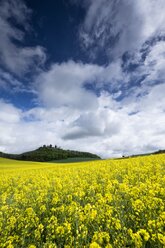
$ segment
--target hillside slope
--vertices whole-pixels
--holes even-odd
[[[13,159],[27,161],[37,161],[41,162],[48,161],[65,159],[72,158],[87,158],[100,159],[100,157],[94,154],[86,152],[75,151],[71,150],[65,150],[61,148],[56,147],[52,147],[50,144],[50,146],[46,146],[40,147],[37,149],[33,151],[26,152],[21,154],[8,154],[0,152],[0,157],[8,158]]]

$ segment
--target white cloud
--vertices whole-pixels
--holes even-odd
[[[0,104],[0,145],[1,151],[17,153],[33,149],[43,144],[56,143],[60,144],[59,139],[58,133],[60,129],[60,122],[52,119],[51,121],[43,118],[42,120],[30,120],[29,115],[32,114],[28,112],[24,112],[17,108],[12,105],[12,104],[1,101]],[[36,111],[35,117],[37,116],[38,108]],[[53,114],[53,112],[50,113]]]
[[[59,107],[63,106],[67,107],[81,111],[93,109],[97,110],[98,106],[98,98],[94,90],[87,90],[85,86],[86,84],[91,85],[95,84],[95,89],[102,92],[104,85],[108,85],[109,91],[119,91],[113,95],[114,98],[120,95],[119,90],[124,84],[128,83],[129,77],[122,71],[121,62],[120,60],[113,62],[107,66],[101,66],[94,64],[84,64],[81,62],[75,62],[71,60],[65,63],[57,64],[53,64],[48,71],[44,71],[40,73],[35,82],[36,91],[38,91],[39,100],[47,107]]]
[[[44,50],[41,46],[31,47],[25,47],[21,46],[21,42],[23,41],[24,37],[25,31],[29,30],[28,20],[31,11],[26,6],[23,1],[15,0],[16,1],[6,0],[2,0],[0,4],[0,45],[0,64],[7,69],[13,73],[20,76],[25,73],[30,69],[35,69],[38,67],[45,61],[46,57]],[[21,25],[21,29],[19,29],[10,21],[11,17],[17,24]]]
[[[96,95],[92,92],[86,90],[83,86],[85,82],[91,82],[95,81],[100,74],[105,69],[96,65],[77,63],[72,61],[68,61],[67,63],[58,64],[54,64],[49,70],[40,74],[37,80],[37,86],[39,93],[39,97],[43,103],[47,106],[52,107],[58,107],[65,106],[70,108],[82,110],[87,109],[92,109],[92,108],[96,109],[98,104]]]
[[[115,58],[122,55],[126,51],[132,51],[140,49],[143,43],[148,40],[152,37],[159,35],[163,35],[165,33],[165,29],[164,25],[165,21],[165,4],[164,0],[140,0],[136,1],[128,0],[125,1],[121,0],[117,1],[113,0],[112,1],[106,0],[87,0],[85,5],[87,10],[86,16],[84,22],[81,27],[80,33],[80,37],[82,41],[86,48],[92,48],[96,46]]]
[[[150,91],[154,85],[163,84],[165,84],[165,70],[164,72],[165,64],[165,42],[163,41],[156,41],[156,43],[152,45],[148,45],[144,50],[131,56],[130,57],[124,65],[124,66],[127,70],[126,72],[122,74],[123,78],[127,77],[123,85],[126,87],[125,94],[129,95],[133,90],[136,95],[141,94],[139,95],[146,94],[150,88]],[[130,64],[138,66],[136,68],[132,70],[129,67],[132,65]],[[119,82],[119,89],[121,85]]]
[[[106,82],[112,84],[112,88],[116,88],[124,82],[128,82],[121,69],[120,61],[111,64],[106,67],[89,64],[76,63],[71,60],[65,63],[52,65],[49,70],[41,73],[37,78],[35,84],[35,88],[42,105],[24,112],[18,109],[11,104],[1,101],[0,108],[0,131],[1,135],[0,144],[1,150],[12,152],[19,152],[32,149],[43,144],[56,144],[68,149],[75,149],[93,152],[105,157],[112,156],[121,156],[123,153],[128,154],[146,152],[165,148],[163,136],[165,132],[165,102],[164,98],[165,84],[153,85],[149,85],[144,83],[139,87],[128,88],[128,94],[118,102],[117,98],[123,94],[120,90],[116,93],[109,93],[102,90],[100,96],[98,96],[84,87],[84,83],[90,83],[95,82],[97,87],[101,89],[102,85]],[[157,54],[162,54],[163,49],[155,46],[154,50],[149,53],[144,66],[146,70],[153,65],[152,61],[157,57]],[[8,78],[8,73],[3,77]]]
[[[99,154],[104,157],[119,156],[125,154],[140,153],[153,151],[165,148],[165,139],[163,139],[165,131],[165,102],[163,97],[163,93],[165,89],[165,85],[159,85],[149,88],[147,94],[138,97],[134,94],[130,95],[128,99],[124,99],[118,103],[112,96],[107,93],[103,93],[98,99],[98,105],[95,109],[91,108],[82,110],[78,109],[74,106],[70,107],[63,106],[53,107],[44,107],[36,108],[23,112],[12,105],[1,101],[0,108],[0,131],[1,135],[0,144],[1,150],[9,152],[21,152],[27,150],[33,149],[41,145],[50,143],[58,145],[68,149],[74,149],[88,151]]]
[[[6,103],[5,102],[1,100],[0,103],[0,110],[1,108],[0,115],[0,122],[3,123],[3,122],[6,123],[18,123],[20,120],[21,111],[15,108],[12,104]]]
[[[27,89],[22,83],[9,73],[1,69],[0,70],[0,89],[2,89],[13,94],[17,92],[17,91],[21,92],[19,91],[27,91]],[[12,92],[11,90],[12,88]]]
[[[161,42],[157,42],[157,43],[154,47],[150,48],[150,51],[144,63],[144,66],[145,70],[148,75],[147,79],[146,80],[152,82],[156,80],[160,82],[158,83],[163,83],[165,79],[165,42],[163,41],[159,41]]]

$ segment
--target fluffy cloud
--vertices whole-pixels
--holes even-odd
[[[71,108],[80,110],[89,109],[93,108],[96,109],[98,104],[97,102],[97,98],[95,94],[91,92],[86,90],[83,86],[86,82],[91,82],[95,81],[100,74],[104,69],[96,65],[92,65],[88,64],[85,65],[81,63],[76,63],[72,61],[68,61],[70,62],[59,64],[55,64],[46,72],[41,73],[37,79],[37,88],[39,93],[39,97],[46,106],[52,107],[56,107],[67,106]]]
[[[1,100],[0,103],[1,114],[0,115],[0,122],[3,123],[3,122],[6,123],[18,123],[20,119],[21,111],[14,107],[12,104],[6,103],[5,102]]]
[[[23,111],[15,107],[11,104],[1,101],[0,106],[0,131],[1,135],[0,144],[0,149],[9,152],[20,152],[32,149],[41,145],[50,143],[59,145],[68,149],[75,149],[93,152],[98,154],[104,157],[119,156],[123,154],[142,153],[164,148],[165,144],[162,136],[165,131],[165,119],[164,115],[165,107],[164,93],[165,89],[165,84],[151,85],[143,82],[141,86],[127,87],[127,94],[119,100],[117,99],[123,95],[123,90],[116,93],[106,91],[102,88],[105,82],[111,83],[114,90],[116,82],[118,88],[124,76],[119,61],[116,65],[112,63],[106,67],[89,64],[76,63],[72,61],[68,61],[67,63],[55,64],[48,70],[39,74],[34,85],[41,105],[35,108]],[[153,61],[157,56],[158,51],[162,54],[160,47],[155,46],[154,50],[147,55],[144,67],[148,68],[154,64],[146,61]],[[85,87],[85,82],[89,83],[95,81],[97,87],[100,88],[100,95],[97,95]],[[125,80],[128,84],[128,80],[124,79]]]
[[[59,137],[58,133],[61,133],[60,128],[60,122],[55,119],[51,118],[51,120],[42,117],[42,120],[38,118],[38,120],[36,119],[40,110],[40,109],[33,110],[25,112],[15,107],[10,103],[5,102],[1,100],[0,103],[0,149],[1,151],[18,153],[29,150],[33,149],[41,145],[46,144],[52,143],[60,144]],[[31,120],[31,118],[35,111],[35,118]],[[52,115],[54,112],[49,113]],[[42,111],[45,112],[45,110]]]
[[[81,111],[93,109],[97,110],[98,106],[98,98],[95,92],[101,93],[104,89],[105,84],[110,92],[117,91],[116,98],[119,93],[120,88],[129,81],[129,76],[122,71],[122,67],[120,59],[106,66],[100,66],[96,64],[84,64],[81,62],[75,62],[71,60],[65,63],[57,64],[53,64],[50,69],[39,74],[35,82],[35,87],[38,94],[39,99],[45,106],[50,107],[58,107],[64,106],[80,110]],[[94,85],[95,90],[91,90]]]
[[[31,12],[22,1],[16,0],[15,1],[9,0],[2,0],[0,4],[0,34],[1,32],[0,39],[0,64],[6,69],[19,76],[23,74],[28,72],[29,69],[36,68],[45,61],[46,56],[43,48],[39,46],[33,47],[22,47],[21,44],[24,38],[25,33],[29,28],[28,22],[29,16]],[[11,18],[17,25],[17,27],[11,22]],[[18,28],[18,25],[22,28]]]
[[[120,102],[116,102],[116,100],[111,98],[109,95],[105,94],[99,98],[100,104],[97,113],[89,113],[77,118],[72,124],[69,129],[69,132],[65,135],[64,140],[69,139],[77,143],[78,138],[84,144],[94,144],[93,152],[94,152],[99,143],[99,151],[103,156],[120,155],[123,153],[127,154],[141,152],[141,153],[155,150],[163,148],[165,145],[164,140],[162,136],[165,132],[165,118],[164,114],[165,106],[165,102],[163,97],[163,93],[165,88],[163,85],[158,85],[149,90],[147,94],[139,97],[132,95]],[[106,108],[104,107],[106,102]]]
[[[54,107],[49,108],[45,107],[35,108],[24,112],[7,103],[1,101],[0,106],[0,130],[1,134],[0,145],[1,150],[12,152],[18,152],[33,149],[39,145],[52,143],[59,145],[65,148],[82,150],[96,153],[104,157],[119,156],[123,154],[128,154],[153,151],[159,149],[163,149],[165,145],[164,139],[161,138],[165,132],[165,102],[163,97],[163,93],[165,89],[164,85],[158,85],[148,89],[148,94],[137,97],[133,94],[119,102],[107,93],[102,93],[98,100],[98,107],[94,109],[77,110],[73,107],[59,106],[58,108]]]

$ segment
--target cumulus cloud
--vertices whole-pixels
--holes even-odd
[[[54,107],[37,107],[24,112],[11,104],[2,102],[0,104],[0,127],[1,135],[0,144],[1,150],[9,152],[18,152],[33,149],[43,144],[56,144],[68,149],[74,149],[88,151],[99,154],[104,157],[119,156],[123,154],[141,153],[153,151],[164,148],[165,144],[163,137],[165,130],[165,102],[163,97],[163,93],[165,89],[161,84],[148,89],[146,95],[137,96],[133,94],[119,102],[106,92],[102,93],[98,100],[98,107],[94,109],[77,110],[73,107],[59,106],[58,108]]]
[[[118,156],[125,154],[139,153],[148,152],[164,148],[165,144],[162,138],[165,132],[165,102],[164,98],[165,84],[158,84],[158,85],[143,83],[139,86],[129,87],[125,90],[129,93],[119,100],[117,99],[123,95],[123,90],[115,93],[101,89],[99,96],[85,88],[85,82],[89,83],[95,81],[97,87],[102,88],[106,81],[115,88],[115,81],[118,88],[122,79],[126,81],[119,62],[116,67],[112,64],[106,67],[95,65],[78,63],[70,61],[61,64],[54,64],[48,71],[44,71],[38,75],[35,83],[35,87],[40,103],[38,107],[24,111],[21,110],[8,103],[1,101],[0,106],[0,131],[1,135],[0,144],[0,149],[7,152],[20,152],[32,149],[44,144],[56,144],[68,149],[75,149],[93,152],[105,157]],[[144,63],[143,69],[148,70],[154,64],[147,61],[153,61],[158,51],[162,54],[162,50],[155,46],[155,52],[149,52]],[[158,65],[155,63],[155,71]],[[154,70],[151,70],[150,75],[152,74]],[[142,73],[141,68],[138,73]],[[9,77],[7,73],[4,77]]]
[[[1,150],[9,152],[20,152],[32,149],[44,144],[56,144],[68,149],[75,149],[93,152],[105,157],[118,156],[125,154],[139,153],[148,152],[164,148],[165,144],[162,138],[165,132],[165,117],[164,113],[165,109],[165,102],[164,98],[165,84],[158,84],[158,85],[142,83],[141,86],[128,87],[126,96],[122,97],[123,92],[119,90],[116,94],[102,89],[99,96],[85,88],[85,83],[96,82],[97,87],[102,87],[106,81],[114,86],[112,82],[116,82],[117,88],[124,76],[119,62],[116,67],[112,64],[105,67],[96,65],[79,63],[69,61],[65,63],[52,65],[50,69],[39,74],[35,83],[35,87],[40,103],[38,107],[23,111],[13,106],[12,104],[1,101],[0,106],[0,129],[1,133],[0,146]],[[161,47],[155,47],[155,52],[149,52],[146,59],[146,69],[154,64],[147,61],[153,61],[159,50],[162,55]],[[120,101],[117,97],[121,97]]]
[[[0,4],[0,34],[1,32],[0,39],[0,63],[3,67],[16,75],[21,75],[28,72],[29,69],[36,68],[45,61],[46,56],[44,50],[41,46],[31,47],[25,47],[21,45],[26,31],[30,30],[28,22],[31,12],[24,3],[23,1],[15,0],[16,1],[8,0],[2,0]],[[17,28],[19,24],[20,28]]]
[[[76,109],[83,110],[98,109],[98,98],[96,92],[100,93],[100,92],[104,91],[104,86],[107,85],[107,90],[111,92],[117,92],[112,96],[116,97],[120,95],[120,88],[129,81],[129,76],[123,72],[121,63],[120,59],[106,66],[100,66],[96,64],[85,64],[81,62],[75,62],[72,60],[59,64],[55,63],[46,71],[41,72],[36,79],[35,84],[36,91],[38,91],[38,95],[39,99],[45,106],[50,107],[55,107],[64,106]],[[92,90],[92,87],[95,87],[95,90]]]
[[[71,123],[69,132],[63,136],[63,139],[66,140],[68,139],[71,140],[79,139],[92,136],[96,136],[98,137],[104,134],[104,123],[101,119],[99,115],[92,112],[89,113],[86,113],[79,116],[76,120]]]
[[[0,118],[1,123],[18,123],[20,119],[20,117],[21,111],[16,108],[11,104],[9,103],[5,103],[5,102],[1,100],[0,103],[0,107],[1,111]]]
[[[104,156],[120,155],[123,153],[128,154],[140,152],[142,153],[159,149],[163,149],[165,145],[163,137],[165,132],[165,117],[164,113],[165,107],[165,102],[163,97],[164,87],[160,86],[155,86],[149,90],[147,94],[139,97],[133,95],[128,97],[130,98],[117,103],[115,99],[109,100],[111,96],[105,94],[99,98],[100,104],[97,113],[89,113],[73,122],[68,132],[63,139],[77,140],[78,139],[84,144],[94,144],[93,152],[99,143],[99,152]],[[104,107],[106,102],[106,108]]]
[[[37,121],[37,116],[40,111],[39,109],[28,111],[27,112],[17,108],[10,103],[5,102],[1,100],[0,103],[0,150],[5,152],[9,152],[18,153],[29,150],[34,149],[39,146],[45,144],[60,144],[59,140],[60,126],[60,122],[55,119],[51,118],[51,121],[47,119],[42,116],[42,121],[39,117]],[[35,118],[31,119],[32,112],[36,112],[35,114]],[[54,112],[49,113],[52,115]]]
[[[97,99],[96,95],[92,92],[85,90],[82,86],[87,82],[91,82],[95,81],[98,76],[103,70],[103,68],[96,65],[84,64],[80,63],[76,63],[72,61],[68,61],[67,63],[58,64],[54,64],[48,71],[41,73],[37,79],[37,88],[39,93],[39,97],[42,102],[47,106],[52,107],[59,107],[64,106],[72,108],[81,110],[86,109],[97,108]]]

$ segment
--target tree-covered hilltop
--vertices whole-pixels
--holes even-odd
[[[100,157],[94,154],[86,152],[75,151],[71,150],[65,150],[59,147],[50,145],[48,146],[45,145],[33,151],[26,152],[21,154],[8,154],[0,152],[0,157],[2,157],[19,160],[30,161],[34,161],[43,162],[55,160],[65,159],[72,158],[87,158],[100,159]]]

